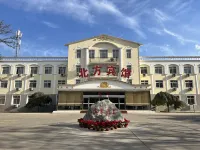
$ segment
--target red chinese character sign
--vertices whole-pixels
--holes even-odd
[[[131,76],[131,70],[126,68],[122,68],[121,73],[121,77],[128,78]],[[117,74],[115,66],[107,66],[107,75],[111,75],[116,76]],[[98,65],[97,65],[93,67],[94,73],[93,75],[95,76],[96,75],[100,76],[101,72],[101,69],[102,67]],[[79,77],[83,77],[82,78],[88,77],[88,70],[84,68],[81,68],[80,71]]]

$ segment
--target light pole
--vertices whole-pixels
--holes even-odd
[[[17,30],[16,33],[16,44],[15,42],[16,56],[14,57],[18,57],[19,52],[21,44],[22,32],[19,30]]]

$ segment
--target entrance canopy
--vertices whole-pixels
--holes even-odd
[[[92,81],[87,81],[79,84],[71,85],[66,85],[60,86],[58,87],[58,91],[149,91],[150,89],[150,85],[142,85],[136,84],[138,85],[132,85],[121,81],[107,80],[94,80]]]

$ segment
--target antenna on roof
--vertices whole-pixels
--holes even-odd
[[[19,30],[17,30],[16,33],[16,44],[15,42],[16,56],[14,57],[18,57],[19,52],[21,45],[22,32]]]

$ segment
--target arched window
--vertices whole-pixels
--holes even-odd
[[[16,68],[16,74],[21,75],[19,74],[24,74],[25,72],[25,66],[23,65],[17,65]]]
[[[51,65],[44,65],[44,74],[53,74],[53,66]]]
[[[10,69],[12,68],[8,65],[3,65],[2,68],[2,72],[0,73],[5,74],[10,74]]]
[[[164,66],[159,64],[158,64],[154,66],[155,72],[155,74],[164,74]]]
[[[172,74],[179,74],[179,69],[178,65],[172,64],[170,65],[169,66],[169,73]]]
[[[188,64],[184,65],[184,74],[193,74],[194,73],[194,69],[192,65]]]

